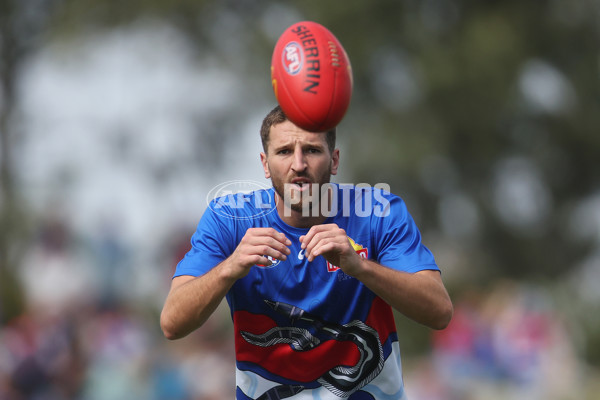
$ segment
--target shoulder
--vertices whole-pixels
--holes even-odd
[[[274,192],[272,188],[270,189],[264,189],[247,192],[230,193],[213,199],[208,204],[207,212],[212,212],[217,219],[226,220],[249,220],[259,218],[267,215],[276,210],[274,198]]]
[[[334,184],[337,188],[337,192],[342,195],[349,194],[351,198],[360,199],[367,197],[378,199],[386,198],[385,199],[399,198],[400,197],[390,191],[390,186],[386,184],[380,184],[372,185],[364,183],[357,184]]]
[[[341,207],[344,215],[370,216],[383,217],[387,216],[392,212],[396,213],[399,212],[403,213],[406,207],[402,199],[397,195],[391,193],[389,185],[385,184],[370,185],[366,184],[358,184],[354,185],[346,184],[339,184],[337,192],[338,198],[338,203]]]
[[[225,243],[236,243],[245,233],[249,228],[261,226],[266,226],[270,224],[270,219],[275,213],[271,212],[276,209],[275,204],[268,201],[271,196],[268,189],[262,190],[247,192],[231,193],[217,197],[209,201],[195,232],[195,238],[200,241],[204,240],[208,237],[213,237],[220,242]]]

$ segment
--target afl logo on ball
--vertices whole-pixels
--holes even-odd
[[[296,42],[289,42],[284,48],[282,54],[282,63],[287,73],[291,75],[295,75],[299,73],[302,68],[303,62],[304,62],[303,51],[300,45]]]

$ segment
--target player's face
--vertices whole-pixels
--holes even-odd
[[[339,163],[339,150],[335,149],[331,154],[326,141],[326,133],[316,133],[303,130],[289,121],[286,121],[271,127],[267,154],[261,152],[261,159],[266,177],[271,179],[277,195],[284,200],[295,198],[291,205],[292,210],[301,212],[303,205],[301,199],[303,194],[311,194],[315,188],[313,184],[321,185],[330,182],[330,176],[336,174]]]

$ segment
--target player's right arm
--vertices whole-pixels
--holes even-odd
[[[205,274],[198,277],[183,275],[173,278],[170,290],[161,313],[160,322],[165,337],[171,340],[184,337],[201,326],[215,310],[229,290],[237,280],[247,275],[252,267],[257,264],[270,265],[267,255],[276,259],[285,260],[290,251],[288,247],[292,244],[285,235],[271,228],[249,228],[246,233],[232,254]]]

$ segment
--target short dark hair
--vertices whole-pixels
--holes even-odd
[[[264,152],[267,153],[270,136],[270,130],[272,126],[277,125],[286,121],[289,120],[279,105],[271,110],[263,120],[260,131],[261,140]],[[335,150],[336,135],[336,127],[326,131],[326,143],[331,154]]]

